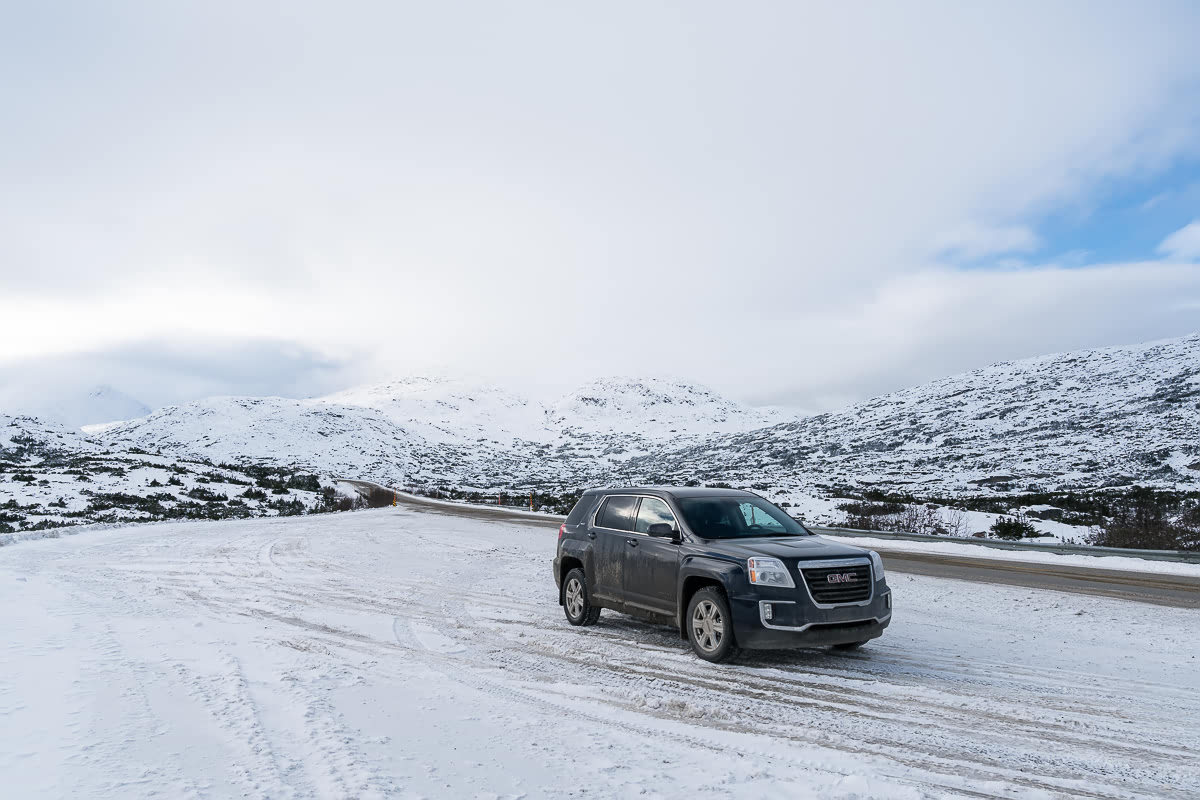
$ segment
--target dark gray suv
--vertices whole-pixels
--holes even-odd
[[[623,488],[586,491],[561,527],[553,571],[567,619],[573,625],[591,625],[606,608],[674,625],[701,658],[718,663],[734,656],[738,649],[771,649],[830,645],[853,649],[881,635],[890,622],[892,601],[880,557],[873,551],[835,543],[815,535],[781,509],[758,496],[744,491],[703,488]]]

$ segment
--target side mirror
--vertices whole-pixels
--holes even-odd
[[[678,533],[672,525],[668,523],[654,523],[649,526],[647,530],[648,535],[652,537],[674,539],[678,538]]]

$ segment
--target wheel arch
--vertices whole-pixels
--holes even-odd
[[[560,572],[562,579],[558,588],[558,602],[561,607],[565,602],[565,596],[566,576],[574,569],[578,569],[583,570],[586,578],[586,570],[582,560],[574,555],[564,555],[560,562]]]
[[[686,621],[687,609],[693,595],[701,589],[710,586],[717,588],[729,601],[728,570],[734,566],[724,564],[702,565],[693,563],[690,568],[680,578],[676,622],[682,640],[688,640]]]

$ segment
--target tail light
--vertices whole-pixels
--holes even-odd
[[[566,527],[564,522],[560,527],[558,531],[558,537],[560,541],[565,534],[565,529]]]

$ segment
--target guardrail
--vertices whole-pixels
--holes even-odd
[[[1023,541],[1004,541],[988,539],[871,531],[804,524],[815,533],[839,536],[879,538],[923,542],[934,542],[972,545],[997,549],[1095,556],[1121,556],[1144,559],[1188,563],[1200,563],[1200,551],[1172,551],[1106,547]]]

